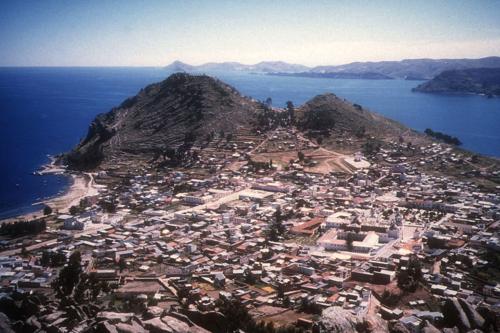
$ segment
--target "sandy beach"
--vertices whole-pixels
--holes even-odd
[[[72,184],[66,193],[60,196],[52,198],[43,202],[43,204],[50,206],[54,211],[58,211],[60,213],[68,213],[70,206],[78,205],[81,199],[88,196],[92,196],[97,194],[98,192],[94,186],[94,182],[93,175],[89,173],[77,174],[79,175],[72,174]]]
[[[72,182],[66,192],[60,195],[34,204],[41,204],[50,206],[54,212],[63,213],[68,213],[70,206],[78,205],[81,199],[88,196],[96,195],[98,192],[94,184],[94,179],[92,173],[80,173],[76,174],[71,174]],[[0,223],[20,221],[21,220],[27,220],[39,217],[43,215],[43,208],[36,211],[0,220]],[[43,172],[39,172],[42,176],[48,174],[63,174],[67,171],[59,167],[52,164],[43,167]]]

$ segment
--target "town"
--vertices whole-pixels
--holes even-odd
[[[500,248],[500,189],[480,186],[474,182],[433,172],[435,166],[472,163],[471,158],[439,142],[412,148],[411,158],[394,153],[409,147],[407,143],[399,142],[374,152],[339,153],[321,148],[316,142],[287,129],[279,127],[262,135],[215,133],[212,141],[198,152],[200,158],[189,162],[189,167],[158,169],[147,161],[130,167],[125,159],[102,167],[89,181],[96,194],[82,198],[79,203],[64,211],[54,211],[48,206],[42,219],[47,227],[35,236],[9,237],[8,224],[2,225],[0,261],[0,311],[20,320],[24,331],[82,332],[92,325],[99,332],[232,332],[243,325],[247,332],[333,332],[341,316],[356,332],[456,332],[466,332],[476,329],[491,333],[498,328],[500,292],[499,280]],[[55,290],[63,299],[74,298],[70,312],[58,309],[52,295]],[[483,177],[500,178],[499,170],[482,170]],[[35,294],[39,303],[29,298]]]

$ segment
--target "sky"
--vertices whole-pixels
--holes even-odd
[[[205,1],[133,1],[99,1],[1,0],[0,5],[0,66],[163,66],[175,60],[196,64],[208,62],[235,61],[251,64],[266,60],[278,60],[309,65],[333,65],[359,61],[397,60],[413,58],[476,58],[500,54],[500,1],[473,0],[435,1],[333,1],[286,1],[272,0],[225,1],[221,0]]]

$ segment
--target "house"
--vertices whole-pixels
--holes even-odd
[[[68,230],[83,230],[85,226],[85,223],[82,221],[80,221],[73,217],[69,218],[64,220],[63,229]]]
[[[415,316],[407,316],[401,318],[400,321],[411,333],[420,333],[421,327],[422,329],[423,322],[422,320]]]

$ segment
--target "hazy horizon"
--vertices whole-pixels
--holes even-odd
[[[336,65],[360,61],[385,61],[421,58],[478,58],[500,54],[500,2],[478,1],[433,2],[427,1],[409,2],[387,1],[381,2],[314,1],[310,3],[290,1],[236,3],[227,1],[148,1],[144,2],[92,1],[11,1],[3,3],[0,15],[0,66],[163,66],[177,60],[196,65],[211,62],[235,61],[250,64],[276,59],[282,61],[310,66],[325,65]]]

